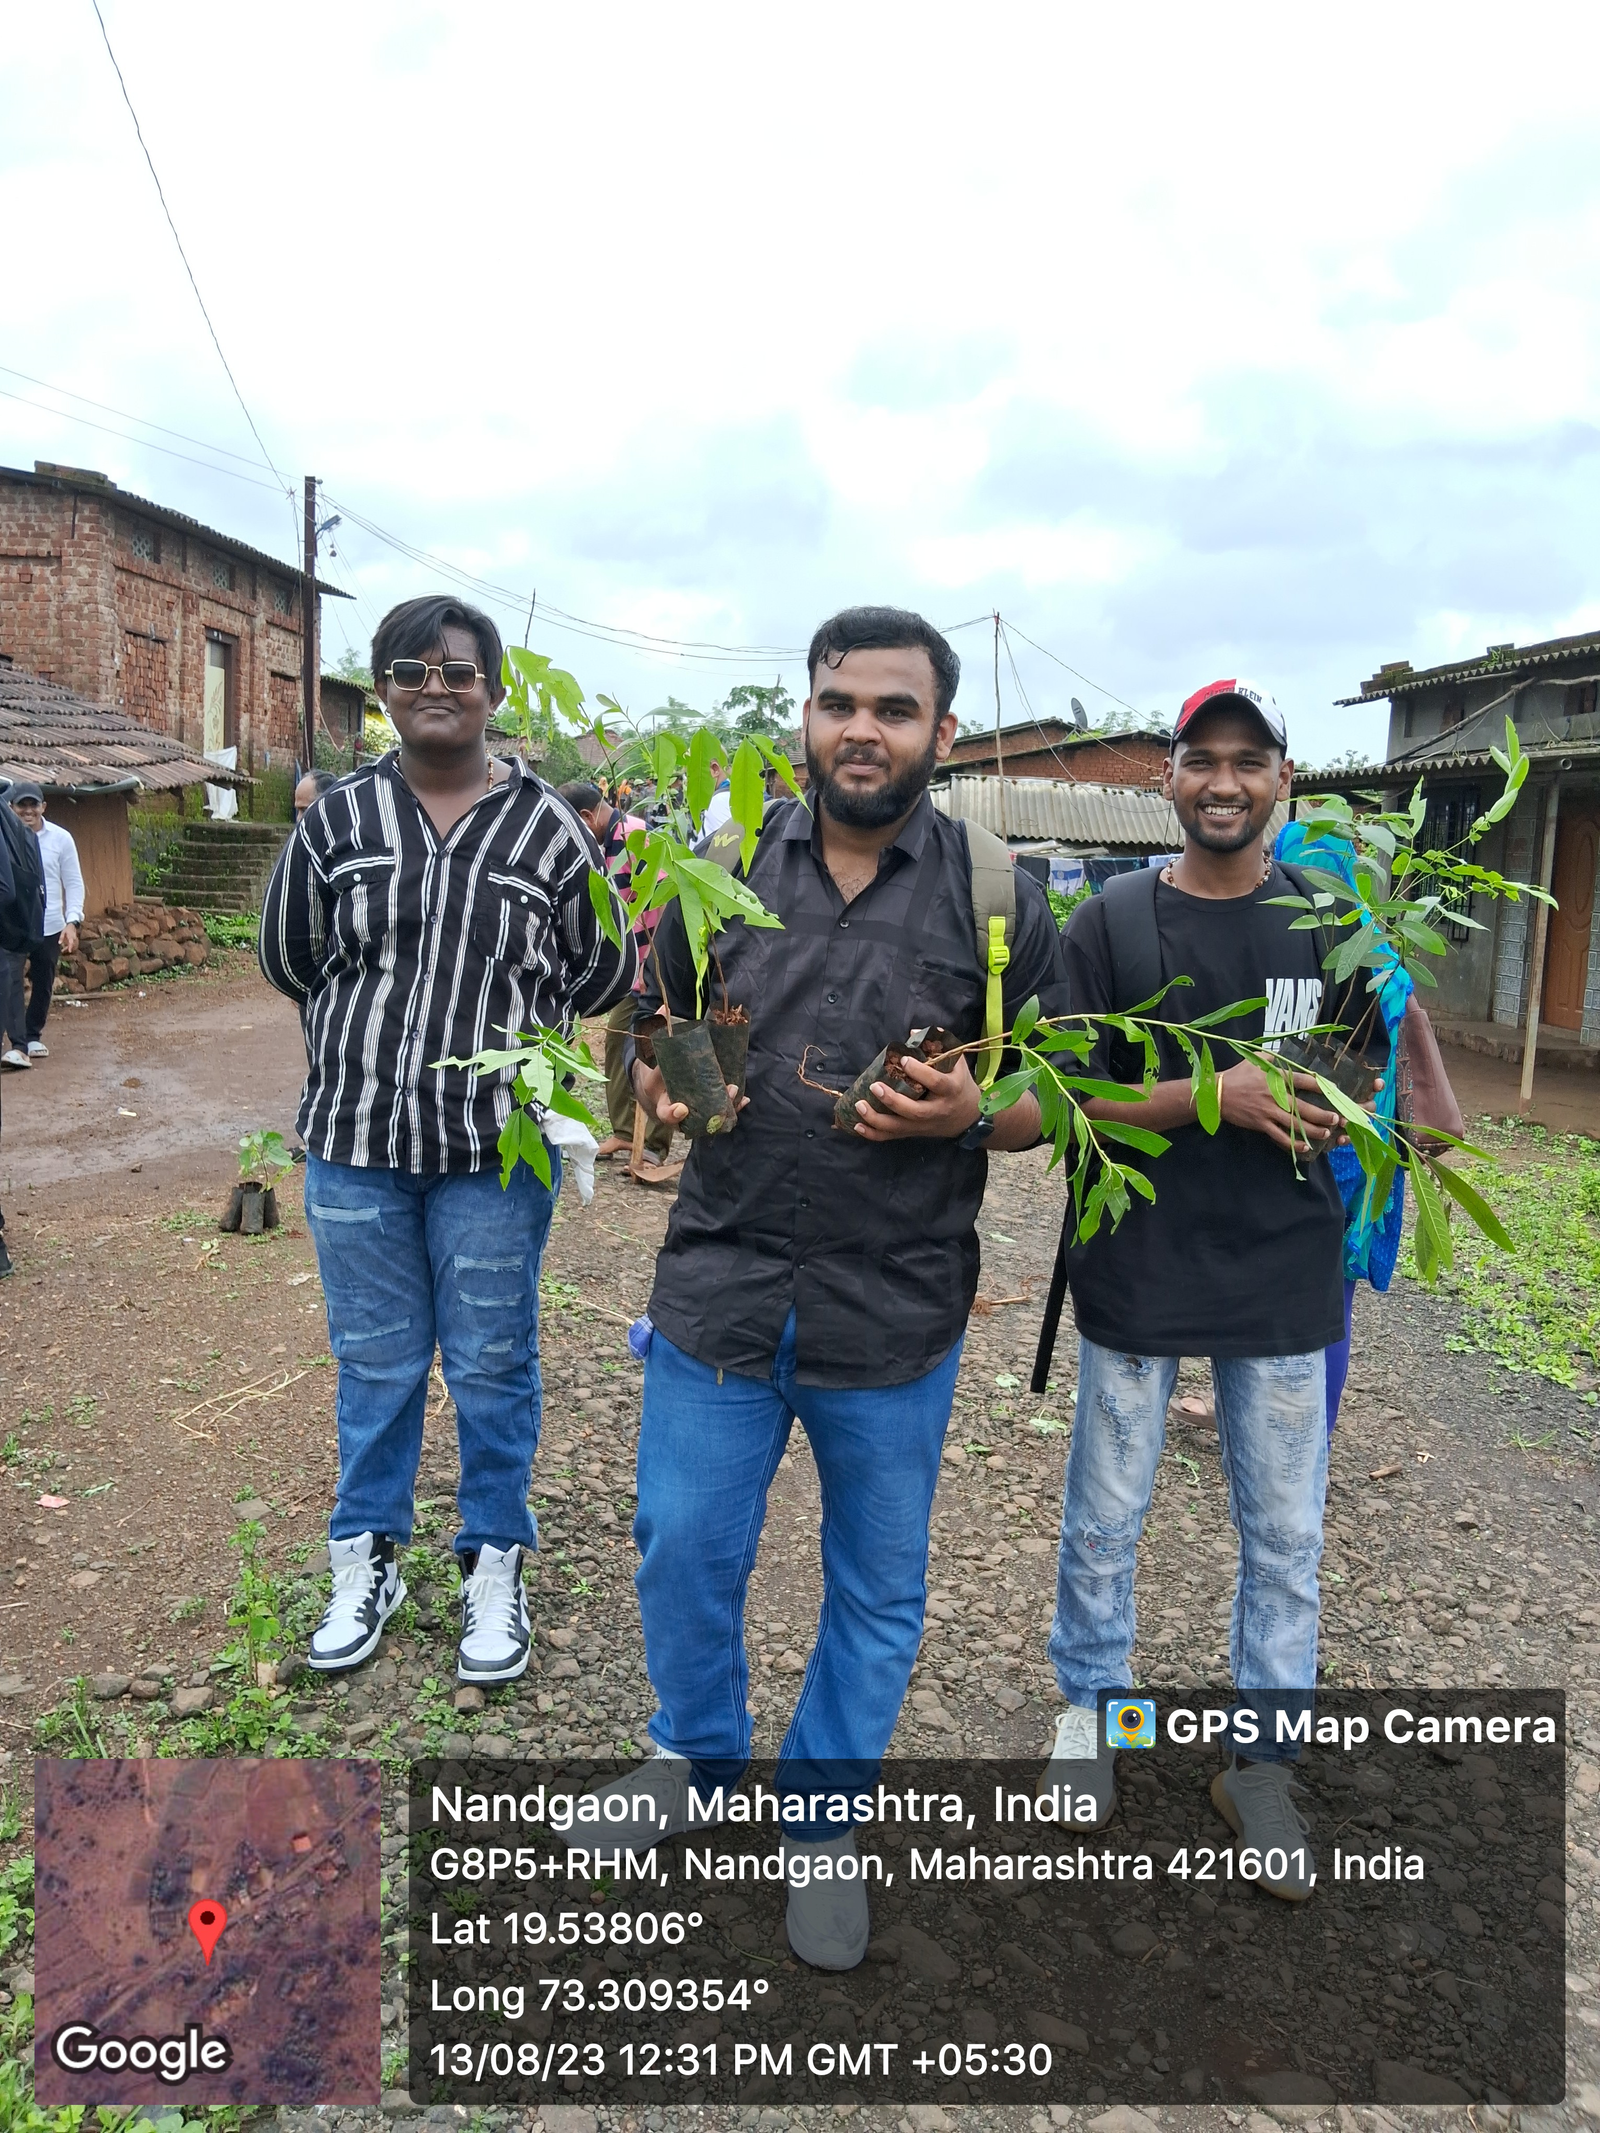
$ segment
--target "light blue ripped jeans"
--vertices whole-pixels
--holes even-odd
[[[307,1154],[305,1204],[327,1304],[330,1345],[338,1366],[337,1411],[340,1469],[329,1537],[348,1540],[368,1530],[409,1542],[428,1382],[437,1343],[456,1416],[461,1465],[457,1551],[538,1545],[527,1497],[540,1428],[542,1397],[537,1341],[539,1268],[553,1213],[553,1194],[522,1164],[502,1191],[497,1170],[418,1177],[397,1171],[337,1165]],[[551,1149],[552,1187],[559,1188],[559,1155]]]
[[[1230,1656],[1234,1687],[1258,1715],[1258,1741],[1236,1736],[1240,1750],[1256,1760],[1291,1760],[1293,1752],[1277,1744],[1274,1711],[1303,1709],[1315,1687],[1323,1515],[1327,1475],[1324,1352],[1277,1357],[1212,1359],[1214,1402],[1231,1517],[1240,1538],[1240,1563],[1232,1612]],[[1129,1658],[1135,1635],[1134,1580],[1136,1548],[1150,1503],[1179,1358],[1118,1354],[1080,1338],[1078,1401],[1067,1465],[1058,1565],[1057,1602],[1048,1651],[1061,1692],[1072,1702],[1093,1707],[1102,1691],[1120,1694],[1133,1686]]]

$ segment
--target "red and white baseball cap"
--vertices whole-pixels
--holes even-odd
[[[1174,745],[1199,715],[1217,705],[1236,700],[1259,718],[1276,744],[1287,753],[1287,731],[1285,722],[1272,696],[1256,685],[1240,678],[1217,680],[1198,690],[1184,701],[1174,725],[1171,740]]]

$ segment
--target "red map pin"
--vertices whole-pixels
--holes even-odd
[[[216,1943],[228,1924],[226,1909],[219,1903],[209,1899],[202,1899],[193,1905],[188,1914],[188,1925],[200,1945],[205,1962],[209,1965]]]

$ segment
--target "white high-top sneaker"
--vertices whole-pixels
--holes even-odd
[[[516,1545],[503,1550],[487,1545],[475,1554],[462,1554],[462,1632],[458,1648],[457,1678],[463,1682],[498,1683],[523,1676],[530,1660],[531,1632],[521,1572],[522,1548]]]
[[[325,1613],[310,1641],[307,1663],[316,1670],[337,1671],[358,1666],[376,1650],[386,1620],[407,1596],[391,1538],[369,1533],[329,1543],[333,1588]]]

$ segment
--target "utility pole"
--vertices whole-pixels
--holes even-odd
[[[302,592],[302,686],[303,758],[302,775],[314,767],[318,698],[318,616],[315,570],[317,545],[316,502],[317,477],[307,476],[304,480],[304,566]]]
[[[1001,726],[1001,708],[999,674],[1000,637],[1001,619],[998,610],[993,613],[994,635],[994,670],[995,726],[997,773],[999,785],[1000,833],[1003,842],[1008,842],[1007,807]]]
[[[1542,994],[1549,911],[1549,905],[1541,900],[1534,905],[1522,1066],[1519,1093],[1519,1110],[1524,1114],[1531,1110]],[[1564,761],[1558,765],[1545,802],[1544,831],[1538,885],[1547,895],[1551,888],[1556,848],[1562,773],[1570,765]]]

